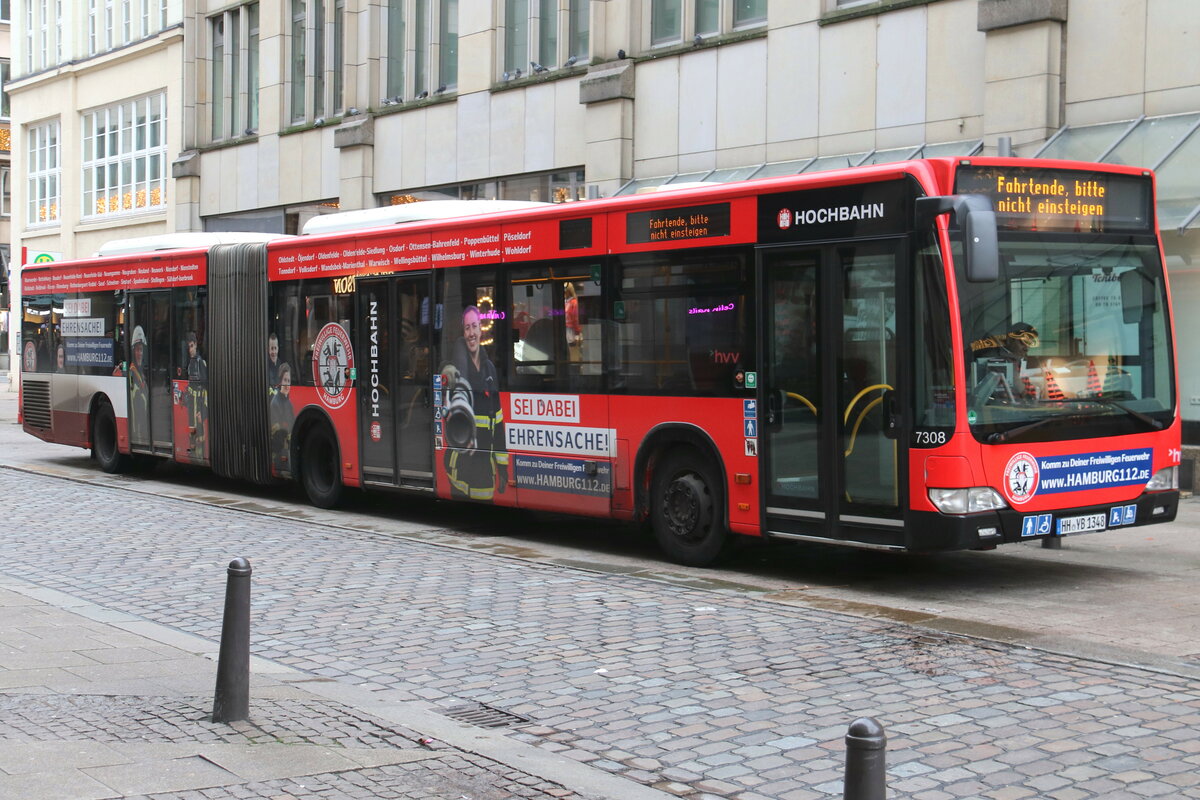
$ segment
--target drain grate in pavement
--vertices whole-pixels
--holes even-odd
[[[527,724],[531,722],[528,718],[485,705],[477,702],[469,702],[439,710],[441,714],[457,721],[483,728],[507,728]]]

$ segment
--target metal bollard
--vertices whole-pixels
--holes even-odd
[[[249,719],[249,634],[251,566],[247,559],[238,557],[231,561],[228,567],[228,573],[212,720],[214,722],[230,722]]]
[[[882,725],[872,718],[864,717],[856,720],[850,725],[845,739],[846,747],[846,766],[844,780],[843,800],[886,800],[886,765],[885,761],[886,735]]]

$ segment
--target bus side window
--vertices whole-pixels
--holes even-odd
[[[292,367],[292,377],[294,381],[299,382],[304,371],[296,356],[304,344],[300,340],[302,329],[299,323],[300,303],[297,284],[275,284],[272,299],[272,304],[268,335],[268,341],[263,343],[264,363],[269,359],[268,350],[271,333],[276,335],[279,347],[278,362],[285,362]]]
[[[748,254],[742,250],[681,252],[622,257],[618,313],[613,310],[619,329],[616,336],[617,372],[609,379],[632,393],[722,396],[743,388],[737,381],[754,362],[752,312],[749,303]]]
[[[510,385],[515,388],[540,389],[553,390],[559,362],[567,345],[562,333],[564,311],[555,303],[555,285],[549,268],[540,267],[531,269],[514,269],[510,275],[511,304],[509,312],[512,337],[510,370]]]

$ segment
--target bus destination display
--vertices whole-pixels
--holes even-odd
[[[981,193],[991,196],[999,225],[1008,229],[1088,232],[1128,232],[1152,229],[1150,178],[1079,171],[991,166],[979,167],[961,166],[956,175],[956,191],[962,193]]]
[[[630,244],[637,244],[701,239],[728,236],[730,232],[730,207],[727,203],[630,213],[627,217],[626,241]]]

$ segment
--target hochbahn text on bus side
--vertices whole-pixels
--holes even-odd
[[[297,481],[315,505],[332,508],[350,487],[479,503],[649,523],[665,554],[685,564],[710,564],[738,534],[914,552],[972,549],[1171,521],[1177,510],[1180,430],[1167,276],[1155,222],[1153,174],[1124,166],[1002,158],[923,160],[562,204],[430,202],[317,217],[300,236],[201,244],[154,251],[121,242],[94,258],[22,269],[21,405],[24,430],[45,440],[90,448],[101,469],[114,473],[156,458],[206,466],[223,476],[260,483]]]

